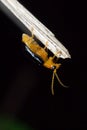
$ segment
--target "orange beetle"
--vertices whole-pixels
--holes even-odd
[[[60,80],[56,72],[58,68],[62,65],[60,63],[56,63],[55,64],[54,59],[56,55],[52,56],[54,57],[50,56],[49,58],[47,51],[46,50],[46,45],[44,48],[39,45],[34,39],[34,35],[30,36],[26,34],[22,34],[22,42],[25,43],[26,47],[25,45],[27,51],[33,56],[31,57],[35,57],[33,58],[38,61],[38,63],[42,64],[43,66],[47,68],[52,70],[53,72],[52,81],[51,85],[51,89],[52,95],[54,95],[54,91],[53,87],[54,81],[54,76],[56,76],[56,77],[59,82],[63,87],[68,87],[64,85]],[[58,52],[59,54],[62,52]]]

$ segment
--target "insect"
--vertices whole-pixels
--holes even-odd
[[[32,33],[32,36],[30,36],[26,34],[22,34],[22,42],[27,46],[25,46],[27,51],[32,55],[32,58],[33,56],[35,60],[39,62],[38,63],[42,64],[43,66],[47,68],[52,70],[53,72],[51,86],[51,91],[53,96],[54,94],[54,88],[53,90],[54,83],[54,79],[55,75],[56,77],[59,82],[63,87],[68,87],[64,85],[61,81],[58,76],[57,71],[60,67],[62,65],[59,63],[55,63],[54,59],[56,56],[57,55],[52,56],[48,56],[48,52],[46,50],[46,45],[44,48],[39,45],[34,39],[34,35]],[[57,52],[60,54],[61,54],[61,52]],[[47,43],[46,44],[47,46]]]

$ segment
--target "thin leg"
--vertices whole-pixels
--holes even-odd
[[[47,49],[48,41],[47,41],[45,46],[44,49],[45,51]]]
[[[53,60],[57,55],[58,53],[60,56],[61,52],[62,51],[58,51],[53,57]]]
[[[28,43],[33,43],[34,41],[34,32],[33,34],[34,29],[32,27],[31,32],[31,36],[28,41],[30,42]]]
[[[34,28],[32,26],[31,32],[32,36],[32,40],[34,37],[34,32],[33,34]]]

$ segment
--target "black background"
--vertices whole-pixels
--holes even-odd
[[[2,12],[0,10],[0,80],[1,78],[0,87],[0,106],[1,115],[6,115],[12,118],[17,119],[31,126],[36,129],[40,130],[47,129],[53,129],[53,130],[58,128],[62,129],[69,128],[81,128],[86,127],[86,98],[86,83],[85,85],[86,77],[86,64],[87,66],[85,55],[86,57],[86,48],[84,40],[85,36],[85,15],[85,7],[83,7],[83,3],[79,1],[79,2],[66,1],[60,0],[62,1],[51,1],[49,0],[45,1],[24,0],[20,0],[21,3],[44,24],[48,27],[70,52],[72,59],[68,59],[61,61],[64,63],[58,71],[58,73],[61,79],[65,84],[69,84],[70,87],[67,89],[61,87],[59,83],[55,80],[54,90],[56,91],[54,96],[51,95],[50,86],[51,82],[52,72],[37,64],[33,62],[31,57],[27,58],[24,53],[22,49],[21,35],[24,31],[20,28],[12,21]]]

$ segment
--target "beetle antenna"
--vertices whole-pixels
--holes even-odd
[[[62,86],[67,88],[69,86],[64,85],[61,81],[57,73],[56,74],[56,70],[54,70],[54,73],[57,79],[61,85]]]
[[[52,95],[54,95],[54,88],[53,90],[54,82],[54,78],[55,74],[54,76],[54,70],[53,72],[52,78],[51,89]]]

